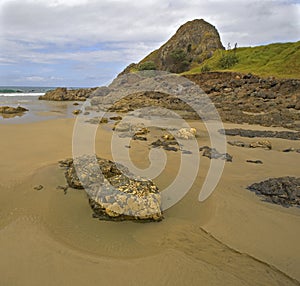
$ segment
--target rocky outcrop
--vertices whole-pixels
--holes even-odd
[[[299,108],[300,102],[300,80],[280,80],[272,78],[264,79],[250,74],[244,75],[239,73],[223,72],[212,72],[186,76],[182,81],[182,85],[188,85],[190,82],[190,89],[194,83],[203,90],[217,109],[221,117],[222,121],[226,122],[255,124],[265,126],[279,126],[300,131],[300,112]],[[149,88],[145,91],[133,92],[111,104],[112,95],[117,89],[126,90],[126,86],[133,87],[139,84],[139,75],[132,73],[116,78],[108,88],[111,93],[106,96],[96,96],[91,100],[92,108],[99,109],[106,104],[109,106],[109,111],[118,112],[127,112],[139,109],[145,107],[153,107],[153,109],[148,111],[147,115],[166,117],[173,116],[168,110],[174,111],[185,119],[199,119],[195,111],[185,102],[176,97],[176,87],[180,78],[174,76],[167,79],[162,75],[162,81],[167,80],[170,87],[170,93],[157,91],[153,89]],[[192,96],[187,99],[194,107],[196,97]],[[137,114],[137,116],[145,116],[145,114]],[[208,112],[203,110],[206,116]],[[157,108],[161,106],[164,110]]]
[[[70,90],[66,88],[60,87],[53,90],[47,91],[44,95],[39,97],[40,100],[64,101],[84,101],[90,96],[91,96],[94,91],[98,89],[99,88],[83,88],[71,90]]]
[[[219,34],[215,27],[202,19],[195,19],[197,20],[190,21],[181,26],[173,36],[161,47],[150,54],[137,64],[130,64],[121,74],[121,75],[128,72],[133,69],[148,69],[148,65],[158,70],[167,71],[175,73],[179,73],[188,70],[192,63],[201,63],[212,56],[214,51],[218,49],[224,49],[220,40]]]
[[[29,110],[25,108],[20,106],[16,107],[4,106],[0,106],[0,113],[3,114],[14,114],[23,113],[27,111]]]
[[[243,123],[256,124],[266,126],[281,126],[300,131],[300,80],[296,79],[287,79],[263,78],[250,74],[245,74],[230,72],[210,72],[192,75],[185,75],[185,77],[198,85],[210,98],[218,110],[223,121],[238,123]]]
[[[285,207],[295,206],[300,207],[300,178],[291,177],[287,176],[288,177],[271,178],[267,180],[257,183],[250,185],[247,189],[254,192],[258,195],[262,197],[265,201],[270,202],[281,205]]]
[[[223,129],[218,131],[221,132],[219,133],[229,136],[238,136],[252,138],[256,137],[271,138],[280,138],[290,140],[300,140],[300,132],[286,131],[272,131],[258,130],[238,129]]]
[[[96,159],[91,156],[84,156],[74,160],[68,159],[60,162],[60,166],[66,168],[65,175],[68,185],[73,188],[86,190],[89,198],[89,203],[94,213],[94,217],[104,220],[111,220],[115,221],[130,220],[145,222],[150,221],[159,221],[163,219],[161,208],[161,197],[158,189],[151,180],[146,179],[134,176],[128,169],[120,164],[101,158]]]

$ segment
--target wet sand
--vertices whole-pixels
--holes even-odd
[[[299,164],[300,154],[280,152],[287,147],[300,148],[300,142],[281,139],[271,139],[273,150],[241,148],[227,145],[228,151],[233,157],[233,163],[226,163],[223,175],[216,189],[210,198],[201,204],[197,199],[210,163],[209,159],[201,156],[201,164],[197,178],[188,194],[176,205],[165,211],[165,220],[159,223],[140,224],[131,222],[116,223],[94,220],[84,191],[69,189],[66,195],[55,187],[66,184],[62,171],[58,166],[57,161],[72,156],[72,138],[74,119],[58,119],[46,121],[16,125],[0,125],[1,138],[0,143],[1,156],[0,167],[0,263],[0,285],[102,285],[107,283],[117,285],[299,285],[300,246],[298,241],[300,236],[300,208],[287,208],[262,202],[260,198],[245,189],[249,184],[271,177],[300,175]],[[163,173],[153,181],[162,189],[167,186],[176,175],[180,161],[178,153],[168,152],[168,162]],[[147,167],[148,146],[150,142],[134,141],[130,150],[133,162],[140,167]],[[99,128],[96,139],[97,155],[111,159],[110,132],[107,128]],[[201,123],[191,122],[191,126],[202,130],[198,146],[209,145],[209,140]],[[259,165],[246,163],[246,159],[260,159],[265,164]],[[39,191],[32,188],[40,183],[45,187]],[[226,128],[242,127],[240,125],[226,124]],[[265,129],[258,126],[249,126],[253,129]],[[239,138],[246,142],[254,139]],[[237,136],[227,140],[239,140]]]

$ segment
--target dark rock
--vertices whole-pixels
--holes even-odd
[[[222,153],[218,152],[215,148],[211,148],[207,146],[204,146],[199,148],[199,151],[203,151],[202,156],[209,157],[207,158],[214,159],[219,159],[226,160],[228,162],[232,162],[232,156],[228,153]]]
[[[176,141],[172,135],[165,135],[160,139],[159,139],[151,143],[151,146],[154,148],[162,147],[164,150],[168,151],[172,151],[176,152],[180,149],[174,146],[179,146],[178,142]],[[171,146],[172,144],[173,146]]]
[[[122,120],[122,117],[120,116],[113,116],[109,118],[111,120],[118,121]]]
[[[134,140],[147,141],[147,138],[142,136],[135,135],[131,138]]]
[[[34,189],[40,191],[38,190],[42,190],[44,188],[43,185],[38,185],[34,187]]]
[[[260,160],[246,160],[246,162],[251,163],[258,164],[262,164],[264,163]]]
[[[240,141],[229,141],[227,142],[229,145],[241,147],[245,147],[250,148],[250,144]]]
[[[74,115],[77,115],[83,112],[79,109],[77,109],[72,112]]]
[[[182,152],[181,150],[182,154],[192,154],[192,152],[187,150],[182,150]]]
[[[65,196],[67,194],[68,186],[68,185],[63,186],[59,185],[59,187],[58,185],[56,189],[61,190],[63,190]]]
[[[167,146],[169,145],[163,147],[164,150],[177,152],[178,150],[178,148],[171,146]]]
[[[238,136],[252,138],[256,137],[273,138],[279,138],[291,140],[299,140],[300,138],[300,132],[286,131],[268,131],[256,130],[236,129],[223,129],[218,131],[221,132],[219,133],[229,136]]]
[[[294,152],[295,150],[296,149],[289,147],[291,148],[287,148],[282,151],[283,152]]]
[[[281,205],[285,207],[295,206],[300,207],[300,178],[285,176],[287,177],[271,178],[266,180],[259,183],[255,183],[247,187],[247,189],[254,192],[258,195],[263,197],[266,201]]]

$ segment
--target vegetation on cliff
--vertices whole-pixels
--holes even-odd
[[[196,65],[184,74],[196,74],[208,71],[228,71],[246,73],[252,73],[264,77],[273,76],[279,78],[300,78],[300,41],[293,43],[276,43],[263,46],[249,47],[244,47],[233,50],[219,50],[214,53],[212,57],[204,61],[203,63]],[[235,53],[237,60],[237,62],[230,66],[222,66],[222,58],[231,57]]]

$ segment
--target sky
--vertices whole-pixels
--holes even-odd
[[[172,36],[181,25],[190,20],[197,19],[203,19],[215,26],[219,31],[223,45],[238,43],[238,47],[260,45],[276,42],[294,42],[300,40],[300,0],[231,0],[101,0],[0,0],[0,86],[53,86],[84,87],[106,85],[130,63],[139,61],[150,52],[158,48]]]

